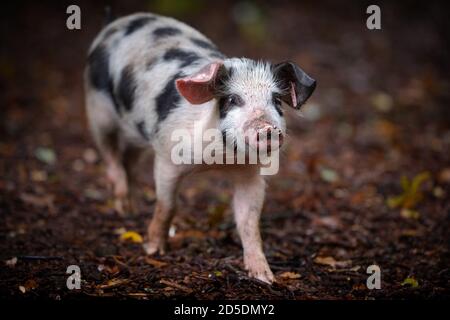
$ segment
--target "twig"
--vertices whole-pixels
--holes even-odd
[[[168,280],[162,279],[161,278],[160,283],[161,283],[171,287],[176,288],[189,294],[192,293],[192,289],[188,288],[184,286]]]
[[[63,260],[64,258],[65,257],[57,256],[18,256],[17,259],[24,260]]]

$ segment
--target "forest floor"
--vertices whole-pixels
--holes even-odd
[[[293,59],[318,80],[318,88],[304,110],[304,118],[288,113],[289,141],[283,154],[280,173],[268,180],[267,195],[261,225],[265,253],[277,280],[272,286],[248,278],[243,268],[241,244],[235,230],[229,203],[231,190],[218,171],[185,180],[179,200],[179,211],[171,227],[170,250],[164,255],[145,257],[141,244],[121,240],[121,233],[131,231],[144,237],[155,203],[151,160],[142,165],[139,211],[135,216],[122,216],[115,212],[104,174],[104,168],[87,130],[84,110],[82,73],[87,47],[101,26],[102,5],[83,3],[83,26],[81,31],[65,30],[65,7],[34,4],[12,6],[1,13],[3,43],[0,56],[0,297],[14,298],[81,299],[112,297],[123,299],[187,298],[210,299],[394,299],[418,298],[441,299],[450,297],[449,231],[450,211],[450,131],[448,65],[444,38],[448,29],[440,24],[442,15],[437,8],[383,6],[383,30],[371,32],[365,28],[365,8],[337,8],[329,4],[303,6],[285,2],[276,7],[262,7],[256,26],[229,22],[234,3],[219,1],[180,17],[211,37],[226,54],[278,60]],[[81,270],[81,290],[67,290],[68,265],[78,265]],[[381,290],[369,290],[366,285],[369,265],[378,265],[381,271]],[[117,4],[119,12],[124,13],[148,9],[140,3],[131,2],[126,9]],[[265,38],[257,38],[263,29]]]

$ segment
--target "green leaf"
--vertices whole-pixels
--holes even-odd
[[[403,190],[401,194],[396,196],[389,197],[387,200],[387,205],[391,208],[395,208],[400,207],[404,209],[412,209],[423,199],[423,195],[420,190],[421,184],[431,177],[428,172],[423,172],[415,176],[411,181],[403,175],[401,179],[400,184]]]
[[[35,155],[37,159],[46,164],[51,165],[55,163],[56,161],[56,156],[55,152],[51,149],[46,147],[38,147],[35,151]]]
[[[321,168],[320,171],[320,175],[323,181],[324,180],[326,182],[331,183],[335,182],[339,180],[339,177],[336,171],[333,170],[328,168]]]

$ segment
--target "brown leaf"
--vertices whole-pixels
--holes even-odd
[[[27,291],[35,289],[38,287],[38,283],[33,279],[28,279],[30,280],[27,280],[23,286],[26,290]]]
[[[330,266],[334,269],[336,269],[336,267],[343,268],[347,267],[352,264],[350,260],[342,261],[336,261],[333,257],[329,256],[324,257],[320,256],[317,256],[314,260],[315,263],[317,264]]]
[[[52,214],[56,211],[54,205],[54,195],[48,194],[49,195],[39,196],[27,193],[23,193],[20,195],[20,199],[24,202],[33,206],[42,208],[43,207],[47,207]]]
[[[155,267],[156,268],[160,268],[165,266],[168,264],[165,262],[159,261],[155,259],[149,258],[151,257],[146,257],[145,260],[146,263],[151,265]]]
[[[125,284],[131,281],[128,279],[113,278],[113,279],[107,281],[106,284],[99,285],[98,288],[102,289],[106,289],[121,286],[119,285]]]
[[[280,278],[284,279],[295,280],[301,278],[301,275],[297,273],[291,272],[283,272],[280,276]]]

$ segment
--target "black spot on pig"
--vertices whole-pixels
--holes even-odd
[[[109,66],[109,55],[106,49],[102,46],[98,46],[88,55],[89,75],[89,79],[94,88],[104,91],[109,92],[110,87]]]
[[[103,37],[103,41],[107,40],[108,39],[119,30],[116,28],[110,27],[112,28],[110,28],[104,33]]]
[[[165,119],[173,109],[175,109],[180,101],[181,98],[176,88],[175,84],[175,80],[179,78],[185,76],[181,73],[178,73],[169,80],[159,96],[156,97],[156,109],[158,117],[158,121],[161,121]]]
[[[236,70],[232,67],[229,67],[227,70],[227,80],[229,80],[232,76],[235,71]]]
[[[133,33],[138,30],[144,26],[148,23],[152,21],[156,20],[156,17],[149,16],[145,16],[143,17],[139,17],[134,19],[129,22],[126,28],[125,35],[129,35]]]
[[[133,106],[135,92],[137,87],[137,84],[133,73],[133,69],[131,65],[129,65],[122,70],[117,90],[117,95],[118,99],[121,103],[125,110],[128,111],[132,110]]]
[[[164,54],[163,59],[166,61],[180,60],[182,63],[180,67],[185,67],[195,62],[201,58],[195,53],[175,48],[171,48],[173,49],[170,49]]]
[[[220,119],[224,119],[227,115],[230,110],[232,110],[233,107],[228,104],[227,103],[228,96],[224,96],[219,98],[218,103],[219,111],[219,115]]]
[[[212,52],[208,55],[212,58],[222,59],[220,60],[222,60],[226,58],[225,55],[221,54],[223,53],[217,52]]]
[[[159,28],[158,28],[153,31],[153,35],[157,38],[172,36],[176,35],[181,34],[181,30],[178,29],[173,27],[161,27]]]
[[[215,45],[208,41],[202,39],[196,38],[191,38],[190,40],[196,45],[201,48],[210,50],[215,51],[217,51],[217,47]]]
[[[94,88],[98,90],[106,93],[111,99],[117,112],[120,113],[120,109],[114,94],[113,93],[113,84],[112,80],[110,76],[109,67],[109,55],[107,50],[102,46],[98,46],[89,54],[88,59],[88,76],[89,80]]]
[[[281,95],[276,93],[273,93],[272,96],[272,101],[273,105],[277,112],[280,116],[283,116],[283,112],[281,108]]]
[[[138,132],[142,137],[143,138],[147,141],[150,139],[150,135],[146,127],[146,124],[144,120],[136,122],[136,128]]]

